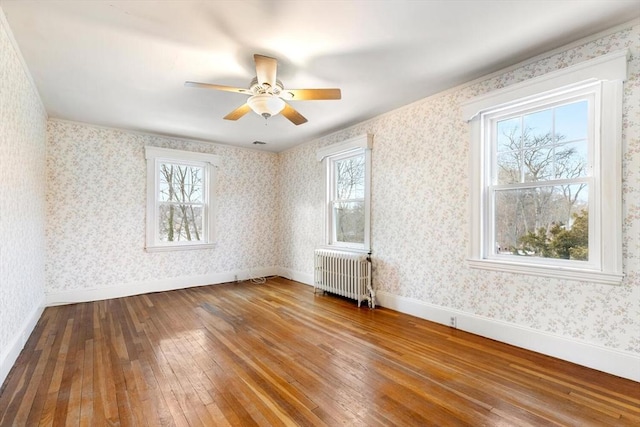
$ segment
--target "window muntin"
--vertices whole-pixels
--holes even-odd
[[[147,251],[157,251],[187,249],[199,249],[213,247],[214,229],[213,225],[215,202],[213,187],[216,167],[219,162],[218,157],[214,155],[153,147],[146,147],[147,169],[147,218],[146,247]]]
[[[514,109],[486,116],[489,131],[488,142],[491,147],[491,163],[488,169],[487,208],[489,238],[485,251],[489,257],[521,257],[579,261],[589,261],[589,197],[593,169],[588,161],[593,150],[593,124],[594,93],[589,93],[572,99],[546,100],[535,108],[522,111]]]

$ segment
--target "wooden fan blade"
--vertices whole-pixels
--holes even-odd
[[[285,103],[285,106],[281,113],[284,116],[289,120],[296,125],[299,125],[307,122],[308,120],[303,116],[296,110],[288,104]]]
[[[251,111],[251,110],[250,106],[246,103],[245,103],[225,116],[224,119],[229,120],[237,120],[246,114]]]
[[[256,69],[256,74],[259,84],[262,85],[266,83],[271,87],[275,87],[276,83],[277,65],[277,60],[273,58],[256,54],[255,53],[254,58]]]
[[[287,89],[283,91],[283,94],[290,94],[290,96],[282,96],[288,100],[328,100],[341,99],[341,90],[337,88],[330,88],[326,89]]]
[[[200,88],[220,90],[224,91],[240,93],[247,94],[251,94],[250,90],[242,88],[233,87],[213,84],[193,82],[187,81],[184,86],[191,87],[195,87]]]

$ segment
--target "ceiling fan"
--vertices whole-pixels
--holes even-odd
[[[254,59],[256,67],[256,77],[252,80],[248,89],[212,84],[187,81],[184,86],[212,89],[233,92],[250,95],[246,103],[226,115],[223,119],[230,120],[237,120],[252,110],[266,119],[280,113],[297,126],[304,123],[308,120],[285,101],[310,100],[328,100],[341,99],[341,90],[336,88],[320,89],[285,89],[281,81],[276,79],[277,67],[277,59],[261,55],[255,54]]]

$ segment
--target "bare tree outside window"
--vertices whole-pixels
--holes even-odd
[[[335,233],[335,238],[337,242],[354,243],[364,243],[365,235],[365,160],[364,155],[360,155],[341,160],[335,161],[335,191],[333,203],[333,210]]]
[[[162,163],[159,170],[160,175],[158,203],[159,215],[159,237],[161,241],[200,241],[202,236],[204,219],[204,204],[203,179],[204,171],[202,167],[169,163]]]
[[[554,258],[588,260],[588,185],[588,142],[587,138],[588,104],[586,100],[497,121],[495,144],[495,184],[493,192],[495,211],[494,223],[497,253]]]

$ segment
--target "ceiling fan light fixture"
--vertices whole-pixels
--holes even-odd
[[[258,94],[250,97],[246,102],[255,113],[262,116],[266,119],[272,116],[279,114],[285,107],[285,101],[276,96],[264,94]]]

